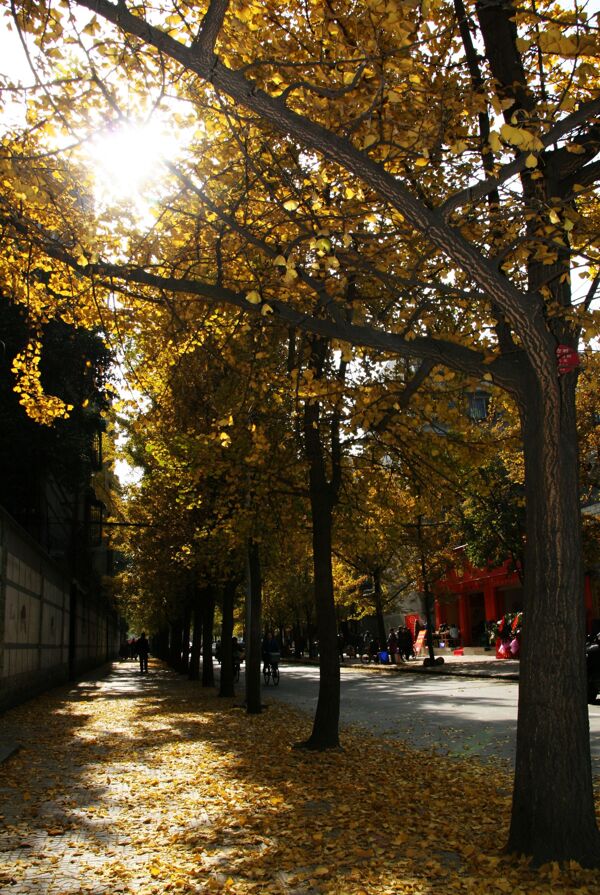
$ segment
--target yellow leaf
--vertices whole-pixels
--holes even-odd
[[[273,313],[273,309],[269,304],[265,303],[262,307],[261,310],[261,314],[264,316]]]
[[[495,131],[491,131],[489,135],[489,144],[494,152],[500,152],[502,148],[502,143],[501,145],[499,134]]]
[[[525,132],[521,129],[505,123],[501,127],[500,133],[503,139],[507,142],[519,147],[525,141]]]
[[[525,163],[527,168],[533,168],[537,167],[538,161],[536,156],[530,153],[527,157]]]
[[[248,302],[252,304],[259,304],[261,301],[261,297],[259,292],[255,290],[251,291],[252,292],[247,293],[245,297]]]
[[[287,200],[283,205],[284,209],[288,211],[293,211],[297,210],[299,206],[299,202],[295,200]]]
[[[378,137],[374,134],[370,134],[366,136],[366,137],[363,143],[363,149],[367,149],[378,141]]]
[[[428,165],[429,161],[429,159],[424,157],[420,157],[415,161],[415,165],[418,167],[424,167]]]

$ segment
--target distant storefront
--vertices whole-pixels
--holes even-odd
[[[487,645],[485,637],[486,622],[499,620],[504,614],[522,610],[522,585],[517,573],[511,569],[509,561],[496,568],[483,570],[475,568],[463,557],[460,565],[450,570],[445,577],[435,584],[435,626],[438,630],[442,624],[455,625],[460,629],[463,646],[478,646]],[[586,625],[588,632],[600,629],[600,590],[597,576],[585,575]]]

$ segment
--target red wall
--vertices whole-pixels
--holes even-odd
[[[456,623],[461,631],[462,643],[466,646],[479,646],[481,643],[473,643],[471,633],[473,618],[473,601],[479,603],[481,598],[473,595],[483,595],[483,610],[486,621],[498,620],[505,612],[503,588],[521,588],[521,582],[516,572],[510,570],[508,559],[501,567],[485,570],[475,568],[463,557],[460,561],[460,565],[449,570],[445,578],[437,582],[434,588],[435,594],[435,623],[437,628],[443,623]],[[591,631],[592,621],[592,591],[590,579],[586,575],[585,584],[585,597],[587,630]]]

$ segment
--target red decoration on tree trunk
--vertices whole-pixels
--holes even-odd
[[[579,365],[580,361],[578,352],[569,346],[560,344],[557,348],[556,351],[559,375],[563,375],[576,369]]]

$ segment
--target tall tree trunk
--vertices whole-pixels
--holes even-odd
[[[340,681],[339,656],[337,646],[337,623],[334,599],[332,561],[332,524],[333,490],[331,484],[327,479],[324,451],[319,428],[319,405],[316,401],[305,406],[304,417],[305,450],[309,461],[309,488],[312,522],[312,535],[315,601],[317,621],[317,635],[319,643],[319,664],[320,672],[318,701],[311,736],[298,746],[318,750],[339,747]]]
[[[200,662],[202,638],[202,603],[203,591],[200,590],[196,582],[193,582],[191,596],[192,624],[192,642],[188,672],[188,676],[190,680],[199,680],[200,676]]]
[[[372,574],[373,578],[374,594],[375,609],[377,625],[379,644],[380,649],[384,649],[386,645],[386,634],[383,610],[382,588],[381,579],[381,573],[380,569],[375,569]]]
[[[260,675],[261,671],[261,623],[262,601],[262,587],[259,545],[251,538],[248,542],[247,571],[246,657],[245,668],[246,705],[248,714],[256,714],[262,711]]]
[[[152,651],[154,655],[164,661],[168,661],[169,651],[169,628],[165,626],[152,638]]]
[[[202,625],[202,615],[200,605],[194,605],[192,615],[193,622],[192,633],[192,641],[188,671],[188,676],[190,680],[199,680],[200,676],[200,663],[201,647]]]
[[[301,642],[302,632],[301,625],[298,619],[294,623],[293,629],[294,651],[294,657],[300,660],[302,651],[301,648]]]
[[[189,669],[190,649],[191,615],[191,607],[189,601],[189,591],[186,595],[186,603],[184,610],[182,632],[182,646],[181,653],[180,670],[183,674],[187,674]]]
[[[585,620],[577,465],[577,441],[573,374],[540,387],[530,383],[521,402],[527,508],[527,535],[524,604],[524,628],[521,661],[516,766],[509,850],[532,855],[535,862],[574,859],[586,866],[600,865],[600,836],[596,825],[593,798],[588,710],[586,705]]]
[[[327,475],[327,460],[321,430],[326,424],[322,418],[319,400],[307,399],[304,406],[303,423],[304,448],[309,467],[309,492],[311,509],[315,605],[319,646],[319,694],[312,732],[307,741],[297,745],[306,748],[320,750],[339,747],[340,683],[340,665],[337,638],[337,620],[334,597],[332,559],[333,506],[337,503],[341,481],[341,455],[339,409],[332,411],[329,422],[330,444],[330,476]],[[314,336],[311,340],[310,366],[319,380],[324,376],[329,346],[326,340]],[[337,377],[343,381],[346,362],[341,362]]]
[[[232,648],[234,601],[237,582],[229,579],[223,589],[221,647],[221,663],[219,697],[230,697],[235,695],[233,675]]]
[[[179,670],[181,661],[182,626],[181,619],[177,619],[170,624],[169,643],[169,657],[168,661],[172,668]]]
[[[208,586],[202,590],[202,687],[213,687],[215,684],[212,650],[215,604],[215,594],[213,586]]]
[[[316,604],[320,678],[317,707],[310,737],[302,746],[310,749],[320,750],[339,747],[340,681],[340,669],[337,642],[337,624],[334,600],[331,551],[332,543],[332,506],[327,490],[310,474],[310,498],[312,514],[312,532],[315,600]]]

